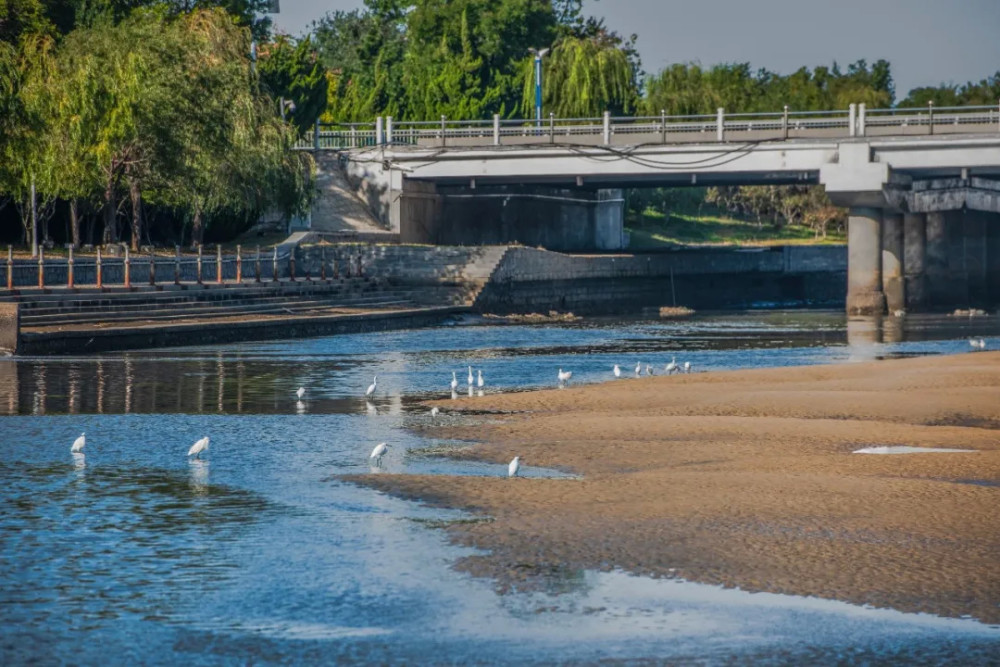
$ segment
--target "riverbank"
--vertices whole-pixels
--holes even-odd
[[[954,616],[970,615],[990,623],[1000,622],[1000,418],[1000,353],[988,352],[944,357],[659,377],[439,403],[444,408],[496,412],[486,424],[433,429],[433,437],[468,439],[481,444],[457,450],[453,456],[503,462],[519,454],[528,466],[557,467],[583,474],[582,480],[517,479],[412,475],[355,476],[349,479],[401,496],[472,511],[492,521],[458,523],[448,528],[455,540],[487,551],[460,561],[459,569],[496,578],[499,589],[546,586],[551,580],[582,569],[611,569],[739,587],[746,590],[816,596],[908,611]],[[889,445],[970,449],[970,453],[932,453],[882,456],[851,453],[860,448]]]

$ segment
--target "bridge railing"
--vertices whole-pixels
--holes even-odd
[[[795,111],[785,108],[778,112],[731,113],[719,108],[715,114],[672,116],[662,113],[656,116],[616,117],[606,113],[602,117],[525,119],[455,120],[444,117],[435,121],[395,121],[390,117],[376,119],[375,123],[318,124],[296,144],[296,148],[316,150],[330,149],[343,150],[371,148],[375,146],[468,147],[515,145],[637,145],[659,143],[698,143],[781,140],[800,138],[826,138],[1000,132],[1000,106],[935,107],[868,109],[864,103],[843,110]]]

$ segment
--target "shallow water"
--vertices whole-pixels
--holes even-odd
[[[410,428],[465,419],[447,412],[433,419],[419,401],[446,396],[453,369],[465,394],[467,365],[484,371],[487,393],[554,385],[558,366],[574,370],[574,383],[612,380],[611,365],[654,364],[659,371],[674,355],[698,371],[833,362],[904,355],[972,352],[967,338],[984,336],[989,350],[1000,347],[1000,332],[990,319],[925,318],[879,326],[829,313],[778,312],[705,316],[674,323],[600,320],[560,326],[463,326],[306,340],[114,354],[91,357],[0,360],[0,432],[0,663],[135,662],[200,664],[372,662],[511,663],[600,660],[614,658],[782,662],[899,660],[980,662],[1000,650],[1000,630],[969,621],[868,609],[835,602],[741,592],[671,580],[652,581],[619,573],[559,572],[546,592],[495,594],[492,583],[452,571],[454,560],[473,552],[450,545],[439,524],[468,515],[428,508],[338,481],[337,475],[370,471],[505,475],[506,465],[451,461],[427,455],[427,448],[457,444],[416,436]],[[213,440],[204,461],[187,461],[186,448],[206,433]],[[366,456],[380,440],[391,443],[381,469],[373,469]],[[84,456],[71,456],[69,446],[82,431],[88,435]],[[377,372],[380,385],[371,403],[362,394]],[[527,466],[523,475],[568,476]],[[294,400],[297,387],[307,387],[305,401]]]

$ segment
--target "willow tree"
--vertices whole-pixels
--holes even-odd
[[[594,38],[566,37],[556,45],[543,63],[544,71],[542,96],[543,108],[559,117],[595,117],[608,110],[614,115],[623,115],[635,112],[638,101],[638,91],[634,68],[625,50],[611,42]],[[525,117],[531,117],[534,111],[535,99],[534,62],[530,58],[525,60],[522,71],[524,75],[521,111]]]

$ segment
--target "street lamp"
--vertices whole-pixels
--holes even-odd
[[[541,125],[542,113],[542,58],[551,50],[548,48],[539,49],[531,48],[528,50],[534,55],[535,71],[535,94],[536,120],[539,126]]]

